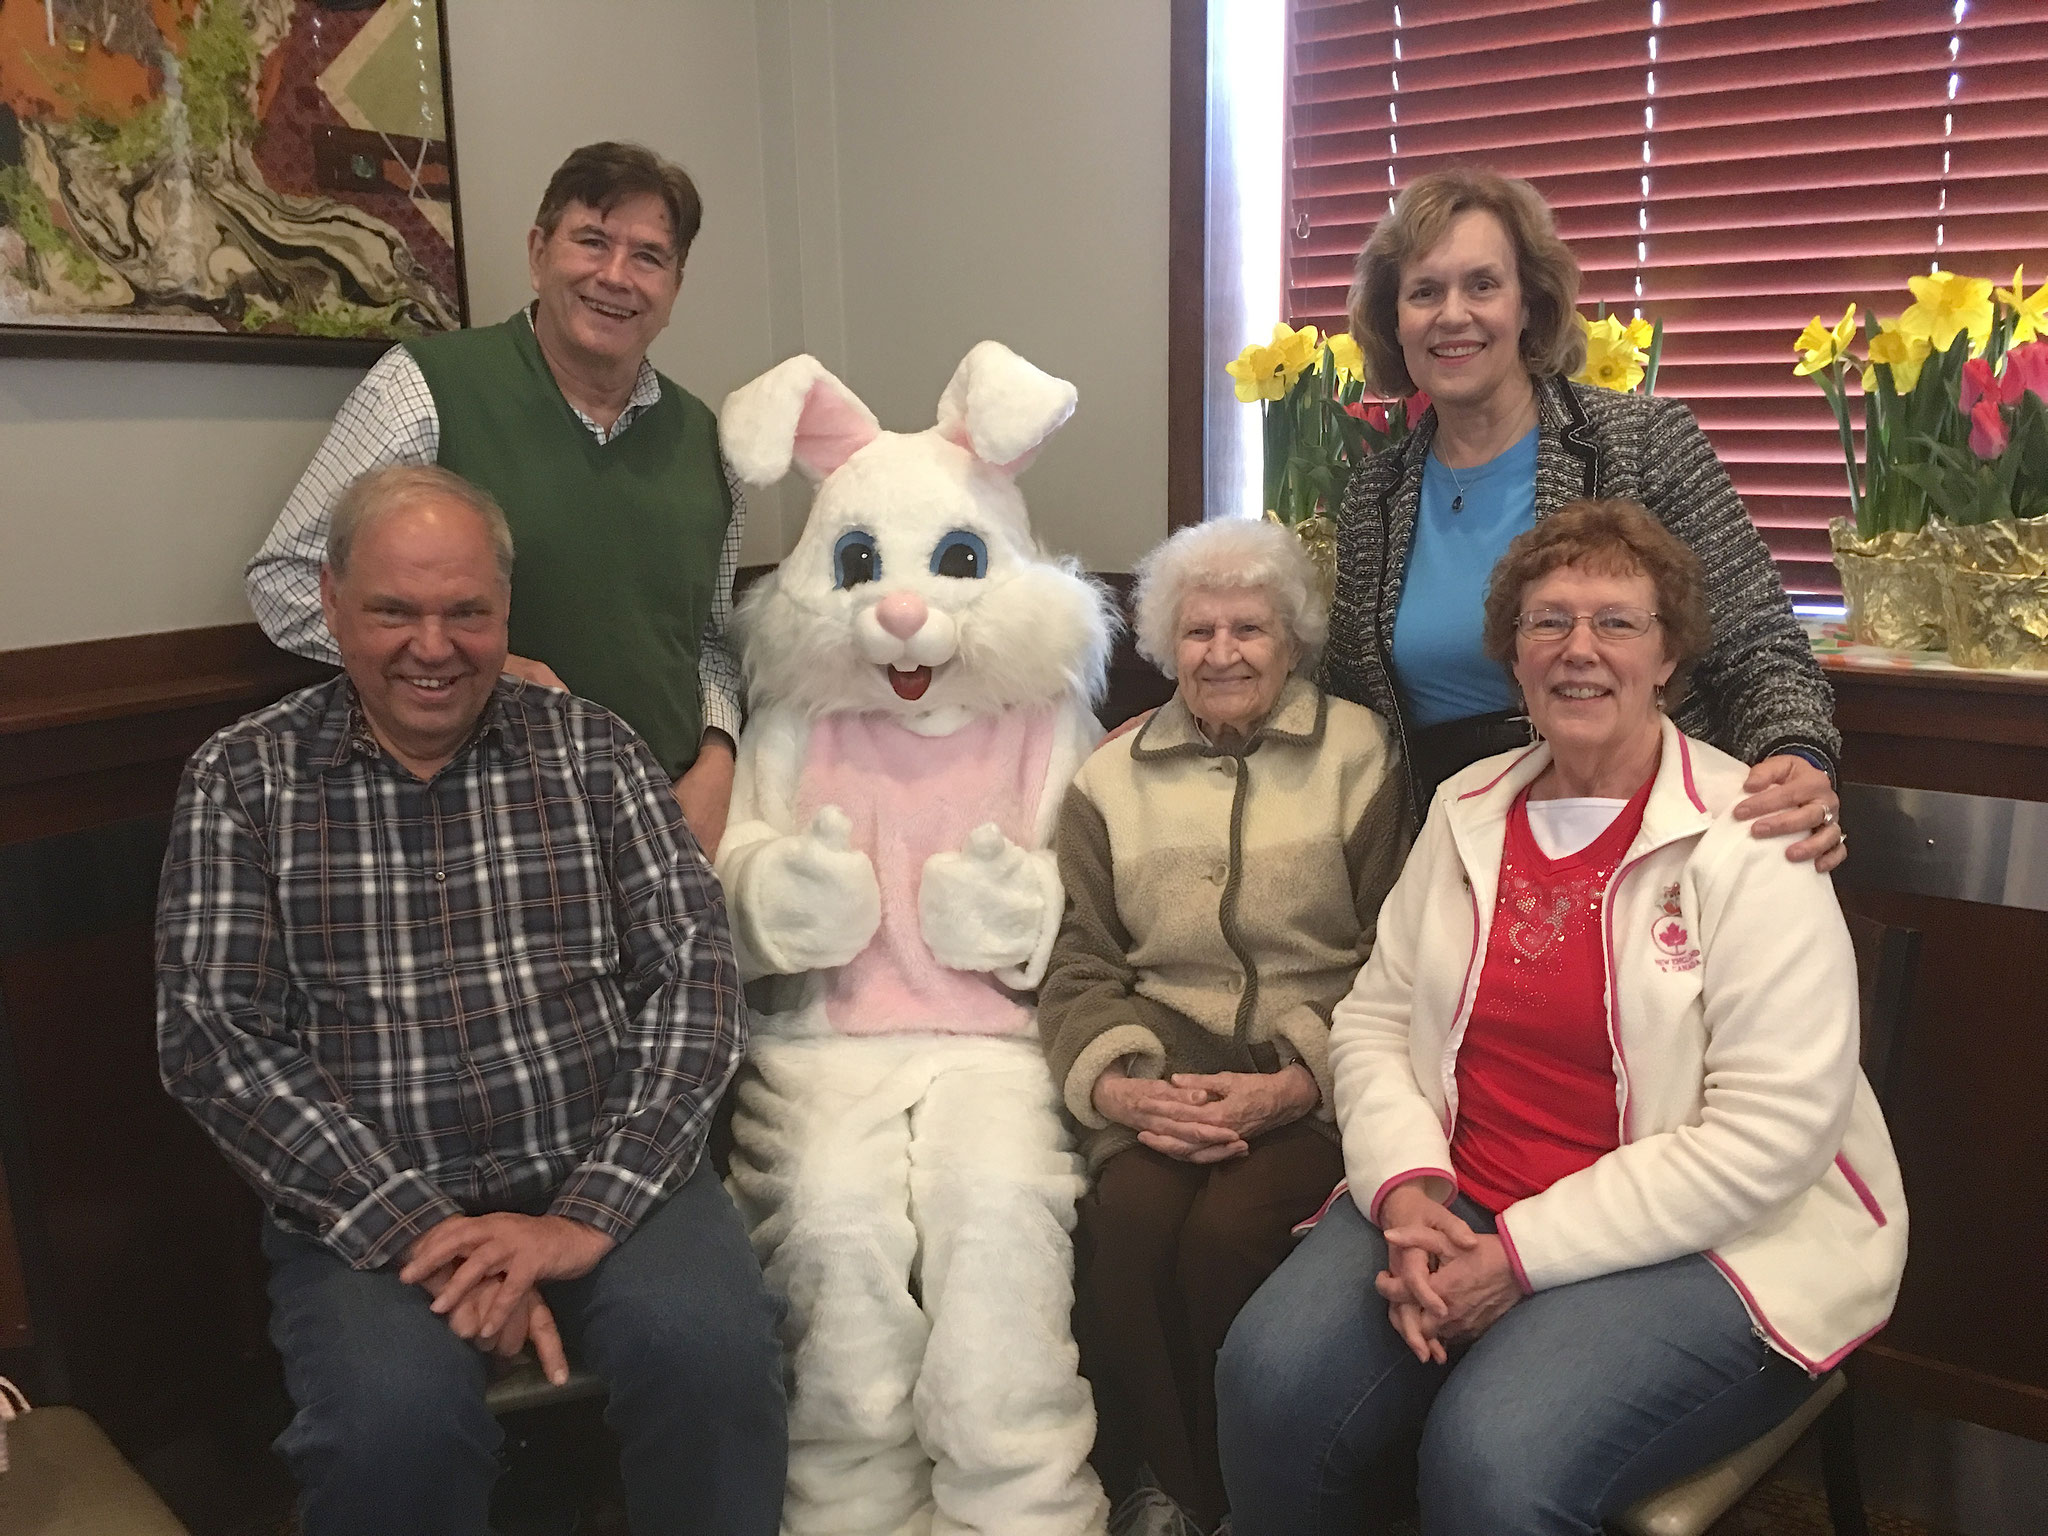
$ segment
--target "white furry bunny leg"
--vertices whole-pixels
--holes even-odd
[[[902,1072],[903,1041],[830,1038],[752,1041],[739,1089],[730,1187],[749,1226],[769,1284],[790,1301],[783,1337],[791,1369],[789,1479],[782,1520],[783,1536],[924,1536],[931,1528],[930,1468],[916,1433],[910,1398],[926,1345],[927,1323],[910,1290],[918,1241],[908,1211],[908,1108],[922,1090],[922,1076]]]
[[[957,1039],[927,1043],[934,1065],[931,1087],[912,1117],[911,1199],[923,1243],[922,1292],[931,1332],[914,1398],[919,1431],[934,1461],[935,1536],[1090,1536],[1105,1529],[1108,1506],[1087,1460],[1096,1429],[1091,1393],[1081,1377],[1069,1323],[1073,1302],[1071,1233],[1084,1180],[1059,1118],[1053,1085],[1036,1039]]]

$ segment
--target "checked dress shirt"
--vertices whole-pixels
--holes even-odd
[[[502,678],[469,741],[431,781],[421,782],[374,743],[345,676],[291,696],[219,732],[192,757],[180,787],[160,889],[157,934],[160,1069],[168,1091],[192,1113],[286,1227],[319,1239],[359,1270],[387,1264],[443,1217],[512,1208],[580,1219],[620,1241],[695,1169],[714,1107],[743,1050],[743,1011],[722,896],[652,755],[615,715],[568,694]]]

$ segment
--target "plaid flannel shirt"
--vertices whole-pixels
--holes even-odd
[[[388,1264],[441,1218],[492,1209],[547,1209],[622,1239],[696,1167],[714,1107],[743,1050],[743,1008],[720,887],[682,821],[669,784],[631,729],[599,706],[554,690],[500,680],[470,741],[424,784],[376,746],[345,676],[296,694],[221,731],[192,757],[180,787],[160,891],[156,945],[162,1079],[288,1227],[316,1236],[358,1269]]]

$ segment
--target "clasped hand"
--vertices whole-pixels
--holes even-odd
[[[542,1282],[573,1279],[589,1272],[615,1245],[612,1238],[583,1223],[552,1215],[533,1217],[510,1212],[444,1219],[411,1245],[398,1277],[429,1292],[433,1312],[444,1317],[457,1335],[502,1358],[512,1359],[530,1342],[548,1379],[559,1386],[568,1379],[568,1369],[556,1321],[536,1288]]]
[[[1276,1073],[1175,1074],[1167,1079],[1135,1078],[1114,1067],[1099,1076],[1091,1098],[1096,1110],[1107,1119],[1136,1130],[1142,1144],[1165,1155],[1197,1164],[1215,1163],[1247,1155],[1251,1138],[1299,1118],[1314,1108],[1321,1096],[1311,1073],[1297,1062]]]
[[[1474,1342],[1522,1297],[1499,1237],[1474,1230],[1416,1183],[1394,1189],[1381,1204],[1382,1234],[1388,1245],[1390,1267],[1375,1278],[1375,1289],[1388,1304],[1391,1325],[1422,1363],[1447,1363],[1447,1346]]]

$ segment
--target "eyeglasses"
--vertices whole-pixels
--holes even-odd
[[[1655,611],[1624,605],[1608,605],[1591,614],[1576,614],[1557,608],[1544,608],[1523,612],[1516,618],[1516,627],[1522,638],[1541,643],[1557,643],[1569,638],[1581,620],[1586,621],[1596,641],[1639,639],[1646,635],[1659,616]]]

